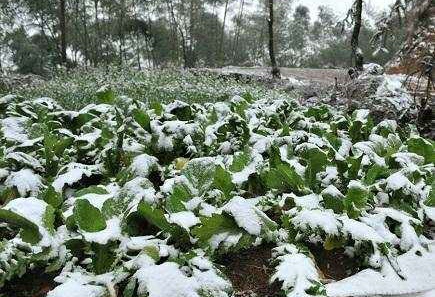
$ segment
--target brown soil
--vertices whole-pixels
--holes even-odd
[[[224,271],[232,283],[236,293],[235,296],[244,297],[273,297],[280,296],[280,288],[279,284],[268,284],[273,271],[270,263],[272,246],[260,246],[234,254],[230,254],[223,256],[220,264],[224,266]]]
[[[325,250],[322,246],[311,245],[309,248],[311,252],[315,259],[317,265],[320,270],[323,274],[323,278],[326,280],[334,280],[336,281],[341,280],[351,275],[356,273],[358,269],[355,266],[355,260],[349,257],[344,253],[344,249]]]
[[[6,283],[4,287],[0,289],[0,296],[2,296],[13,297],[45,297],[49,291],[53,289],[56,285],[53,279],[57,274],[52,274],[46,273],[41,269],[37,269],[27,273],[20,278],[17,278],[11,281]]]

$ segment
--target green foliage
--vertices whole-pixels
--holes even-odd
[[[288,164],[283,163],[281,164],[277,164],[276,167],[271,169],[263,174],[262,178],[268,188],[275,189],[279,190],[283,192],[288,191],[294,191],[299,193],[302,192],[305,187],[305,183],[301,176],[298,175],[295,170],[292,166]]]
[[[95,274],[102,274],[110,271],[112,266],[116,259],[116,254],[114,250],[115,245],[110,243],[106,245],[96,244],[98,243],[92,243],[91,248],[93,252],[92,262],[93,270]]]
[[[424,157],[426,165],[427,164],[434,163],[435,161],[435,144],[432,142],[419,137],[415,137],[410,139],[409,139],[407,143],[409,151],[417,154]]]
[[[251,161],[251,157],[248,151],[244,151],[242,152],[238,152],[233,156],[233,160],[229,168],[231,172],[239,172],[243,170],[249,163]]]
[[[23,241],[27,242],[31,244],[35,244],[39,242],[42,238],[37,225],[25,218],[11,211],[4,209],[0,209],[0,222],[4,222],[16,227],[20,228],[20,235]]]
[[[96,232],[104,230],[107,226],[104,218],[99,209],[93,206],[88,200],[84,199],[79,199],[75,201],[74,210],[74,218],[77,225],[80,229],[86,232]]]
[[[103,86],[101,89],[96,92],[97,100],[98,103],[105,104],[109,104],[111,105],[115,103],[116,97],[116,96],[114,92],[111,88],[107,86]]]
[[[323,202],[324,207],[328,209],[332,209],[335,213],[343,213],[345,205],[344,201],[344,197],[336,196],[326,193],[327,194],[322,194]]]
[[[372,185],[374,182],[380,178],[385,178],[389,176],[389,171],[386,167],[375,164],[368,169],[364,179],[364,183],[367,185]]]
[[[98,102],[96,91],[102,86],[110,82],[110,88],[118,98],[122,95],[147,104],[157,115],[161,115],[163,111],[161,104],[170,102],[175,99],[191,103],[217,102],[224,97],[229,98],[237,94],[250,93],[253,98],[270,97],[284,97],[283,92],[268,90],[255,83],[249,84],[242,83],[232,78],[224,80],[219,79],[217,75],[211,74],[205,74],[198,76],[193,73],[187,72],[181,73],[169,70],[154,70],[150,73],[146,72],[138,72],[130,68],[115,66],[87,70],[71,70],[67,72],[55,72],[51,80],[23,88],[14,89],[13,92],[27,98],[48,97],[56,99],[61,105],[67,109],[79,110],[88,104]],[[82,114],[76,121],[78,127],[90,120],[90,115]],[[8,93],[0,93],[1,96]]]
[[[215,235],[221,233],[228,232],[231,234],[236,234],[242,232],[232,217],[228,215],[224,214],[215,214],[211,217],[206,217],[201,219],[201,226],[196,227],[192,230],[192,234],[197,237],[201,245],[205,246],[209,246],[209,240]]]
[[[59,208],[63,202],[63,198],[61,193],[57,192],[50,184],[40,195],[40,198],[50,205],[55,209]]]
[[[147,113],[139,109],[135,109],[134,111],[133,109],[133,116],[136,122],[145,130],[149,132],[151,132],[150,122],[150,118]]]
[[[100,186],[92,186],[85,188],[81,189],[76,192],[75,193],[75,197],[81,197],[88,194],[96,194],[101,195],[108,194],[107,190],[104,187]]]
[[[221,190],[224,193],[225,197],[230,198],[230,195],[233,190],[235,190],[235,186],[232,182],[231,174],[223,168],[220,166],[216,166],[215,174],[214,177],[213,182],[213,186],[217,189]]]
[[[147,203],[142,201],[138,206],[138,213],[144,218],[151,224],[157,227],[162,231],[166,232],[170,232],[172,227],[171,226],[165,218],[163,210],[154,207]]]
[[[196,189],[201,193],[205,192],[210,187],[213,182],[215,174],[216,166],[210,160],[206,159],[199,159],[197,160],[192,160],[188,162],[186,166],[182,171],[182,172]]]
[[[132,297],[136,297],[141,283],[139,269],[150,269],[168,262],[176,263],[181,273],[194,282],[197,273],[206,273],[201,257],[215,261],[219,257],[261,244],[278,245],[273,254],[279,254],[277,261],[303,260],[316,275],[315,262],[303,245],[308,244],[321,252],[346,249],[354,251],[355,269],[378,268],[372,261],[379,253],[395,262],[395,257],[427,243],[426,230],[433,222],[434,193],[433,186],[432,142],[392,129],[382,129],[386,123],[377,126],[365,117],[367,111],[357,111],[352,118],[325,107],[304,108],[281,98],[258,98],[256,93],[218,104],[156,103],[151,108],[138,101],[120,95],[118,89],[112,87],[113,93],[101,95],[101,100],[111,104],[95,104],[75,112],[68,111],[46,98],[12,101],[0,115],[0,184],[1,202],[15,202],[24,209],[22,216],[14,213],[6,206],[0,208],[1,232],[12,244],[6,263],[18,261],[26,267],[20,268],[10,264],[11,272],[4,270],[4,261],[0,261],[0,284],[22,274],[27,267],[39,267],[58,272],[64,268],[85,275],[91,285],[99,282],[101,274],[110,272],[114,277],[110,284]],[[295,269],[299,280],[307,281],[303,291],[322,296],[325,287],[305,275],[306,269]],[[22,239],[31,243],[33,248],[19,252]],[[14,140],[5,128],[9,121],[14,125]],[[35,209],[26,209],[26,200],[34,203]],[[382,235],[374,224],[384,224]],[[294,292],[292,287],[282,288],[286,294]]]
[[[307,163],[307,167],[305,173],[305,177],[308,183],[312,187],[316,187],[316,174],[322,171],[326,168],[327,162],[327,156],[324,152],[317,148],[310,148],[304,151],[302,155],[304,159],[305,159]]]
[[[348,215],[352,218],[356,218],[360,216],[362,210],[364,210],[367,206],[367,202],[368,202],[370,198],[370,194],[366,189],[359,186],[353,186],[349,188],[345,198],[343,201],[344,205],[344,207]]]
[[[428,197],[424,203],[427,206],[431,207],[435,207],[435,180],[433,183],[432,181],[431,189]]]
[[[170,212],[174,213],[179,212],[186,210],[184,205],[183,203],[188,201],[192,196],[192,195],[187,187],[183,184],[177,184],[173,189],[171,194],[169,196],[166,201],[166,209]]]

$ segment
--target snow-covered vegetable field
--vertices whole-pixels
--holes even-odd
[[[374,124],[367,110],[358,110],[350,117],[324,106],[304,108],[289,100],[254,98],[248,93],[225,102],[198,104],[188,104],[178,101],[165,105],[156,103],[149,107],[138,101],[117,96],[109,88],[98,91],[99,104],[91,104],[78,111],[67,111],[49,97],[29,100],[9,95],[0,99],[0,234],[0,287],[19,281],[19,277],[37,268],[56,275],[57,286],[48,293],[47,297],[145,297],[217,297],[232,296],[234,289],[219,260],[229,254],[263,245],[272,246],[270,283],[277,282],[285,297],[317,296],[358,296],[414,294],[435,289],[435,246],[433,242],[435,218],[434,169],[434,143],[420,137],[411,129],[398,126],[393,119]],[[312,251],[313,247],[326,251],[339,250],[352,261],[354,268],[343,280],[335,281],[319,269]]]

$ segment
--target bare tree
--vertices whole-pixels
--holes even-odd
[[[100,29],[99,18],[98,16],[99,12],[98,6],[99,8],[99,0],[94,0],[94,10],[95,18],[94,22],[95,22],[96,29],[95,40],[96,38],[95,47],[96,47],[94,51],[95,55],[94,56],[94,63],[96,67],[99,64],[100,60],[100,56],[101,56],[100,52],[102,48],[100,42],[101,44],[100,37],[101,33]]]
[[[88,18],[86,1],[84,0],[82,4],[83,4],[81,12],[82,20],[83,32],[84,46],[85,66],[87,66],[87,60],[88,62],[90,56],[89,53],[89,41],[88,22]]]
[[[65,0],[59,0],[59,21],[60,39],[61,59],[61,63],[64,65],[68,64],[67,63],[67,53],[66,32],[66,14],[65,16],[66,5]]]
[[[237,56],[238,46],[239,48],[239,42],[241,31],[241,26],[243,19],[244,10],[245,4],[245,0],[241,0],[240,8],[238,16],[235,18],[236,24],[235,23],[236,26],[234,36],[233,53],[232,51],[233,60],[235,60]]]
[[[274,78],[280,78],[280,70],[277,65],[274,48],[274,25],[273,27],[274,21],[274,0],[268,0],[269,14],[268,20],[269,38],[269,54],[271,62],[272,69],[271,73]]]
[[[228,11],[228,8],[229,0],[226,0],[225,3],[224,14],[222,26],[220,41],[219,46],[219,59],[221,64],[223,64],[224,58],[225,60],[224,45],[225,29]]]
[[[351,40],[351,48],[352,52],[351,57],[352,65],[358,70],[363,70],[363,58],[361,50],[359,48],[359,37],[362,25],[362,16],[363,0],[356,0],[352,9],[354,26],[352,35]]]

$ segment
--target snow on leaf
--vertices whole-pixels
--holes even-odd
[[[259,236],[263,228],[267,228],[276,224],[273,222],[250,201],[245,199],[241,197],[233,197],[227,204],[223,206],[222,210],[227,213],[231,214],[234,218],[238,225],[240,227],[246,230],[249,234]]]
[[[158,159],[152,156],[150,156],[146,154],[142,154],[135,157],[132,162],[129,169],[135,176],[142,177],[148,177],[149,174],[153,171],[158,169]]]
[[[52,184],[56,191],[61,192],[66,185],[72,185],[81,180],[85,176],[89,177],[100,172],[100,166],[96,165],[88,165],[77,163],[70,163],[63,169],[60,170],[66,172],[58,175]]]
[[[320,295],[324,296],[322,288],[320,288],[313,294],[307,292],[320,285],[320,280],[314,261],[306,255],[298,251],[297,247],[290,245],[284,249],[285,253],[279,253],[279,248],[275,249],[275,258],[278,263],[275,269],[275,271],[270,280],[272,282],[278,281],[282,282],[282,289],[285,293],[287,297],[309,297],[315,295],[320,296]]]
[[[9,187],[16,187],[21,197],[25,197],[30,194],[32,196],[36,196],[40,191],[43,186],[42,180],[40,176],[29,169],[23,169],[16,172],[12,172],[6,179],[4,184]]]

